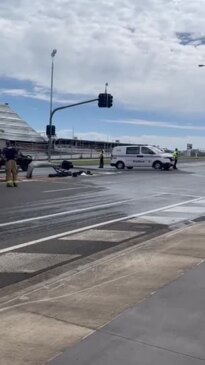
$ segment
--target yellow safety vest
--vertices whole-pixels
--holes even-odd
[[[176,160],[179,156],[179,153],[176,151],[173,152],[173,156]]]

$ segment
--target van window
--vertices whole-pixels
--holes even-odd
[[[126,154],[140,154],[140,147],[136,146],[137,147],[127,147],[126,152]]]
[[[152,154],[152,155],[156,153],[149,148],[147,147],[141,147],[141,150],[142,154]]]

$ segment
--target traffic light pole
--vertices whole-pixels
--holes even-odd
[[[49,122],[50,130],[48,145],[48,159],[49,163],[51,161],[51,157],[52,141],[51,131],[52,127],[52,123],[53,115],[58,111],[68,108],[85,104],[90,103],[97,101],[98,101],[98,98],[94,98],[96,99],[93,99],[82,102],[77,103],[64,106],[60,107],[54,109],[50,114]]]
[[[52,140],[51,127],[52,127],[50,123],[51,123],[51,119],[50,117],[52,112],[53,94],[53,85],[54,67],[54,58],[57,51],[58,50],[53,50],[52,54],[51,55],[52,59],[51,68],[51,80],[50,97],[50,106],[49,127],[50,125],[48,139],[49,140],[48,147],[48,159],[49,163],[51,159],[51,150]]]

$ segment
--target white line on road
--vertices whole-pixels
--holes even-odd
[[[63,237],[67,235],[71,235],[85,231],[91,229],[99,227],[102,227],[109,224],[115,223],[129,219],[143,216],[149,214],[161,211],[175,207],[182,206],[186,204],[194,202],[199,201],[205,197],[201,197],[199,198],[198,198],[179,203],[166,206],[160,208],[154,209],[147,211],[130,215],[122,218],[117,218],[112,220],[99,223],[84,227],[65,232],[45,237],[31,241],[13,246],[5,248],[0,250],[0,254],[13,251],[19,249],[30,246],[40,243],[55,239],[57,239]]]
[[[94,209],[101,209],[106,208],[112,206],[118,205],[129,202],[137,201],[139,199],[137,198],[133,199],[130,199],[103,204],[84,208],[74,210],[70,211],[65,211],[57,213],[54,213],[47,215],[35,217],[27,218],[21,220],[8,222],[2,223],[0,223],[0,227],[4,227],[17,224],[26,223],[38,220],[50,218],[54,218],[60,216],[67,215],[84,212],[93,210]],[[146,197],[140,199],[145,199],[149,198],[156,197],[163,195],[163,192],[162,194],[158,193],[158,194],[147,195]],[[80,195],[84,197],[85,198],[89,196],[93,196],[94,194],[87,193],[89,194]],[[66,198],[66,202],[67,201],[74,198]],[[62,197],[61,200],[63,199]]]
[[[162,193],[159,195],[172,195],[177,196],[175,195],[182,197],[188,197],[197,198],[201,198],[201,196],[192,194],[177,193],[176,195],[176,191],[172,193],[173,192],[168,191],[167,193]],[[185,191],[182,189],[174,189],[179,191],[180,190]]]
[[[205,175],[201,174],[192,174],[192,176],[200,177],[201,179],[201,177],[204,178],[205,178]]]
[[[67,215],[95,210],[101,209],[109,207],[123,204],[134,200],[132,199],[126,199],[128,200],[117,201],[115,202],[98,205],[88,207],[84,208],[67,211],[65,211],[57,213],[50,214],[42,216],[35,217],[23,219],[21,220],[3,223],[0,224],[0,227],[4,227],[8,226],[13,225],[30,222],[49,218],[53,218],[61,216]]]
[[[82,185],[81,186],[68,188],[59,189],[51,190],[47,190],[42,192],[45,193],[50,193],[57,192],[66,191],[79,189],[78,190],[80,189],[81,191],[81,189],[90,188],[90,186]]]

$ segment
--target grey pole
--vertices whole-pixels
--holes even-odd
[[[58,50],[54,49],[51,54],[52,59],[51,68],[51,79],[50,96],[50,105],[49,122],[50,132],[48,138],[48,159],[49,163],[51,160],[51,156],[52,140],[51,130],[52,126],[52,120],[51,116],[52,112],[53,96],[53,85],[54,67],[54,58]]]

